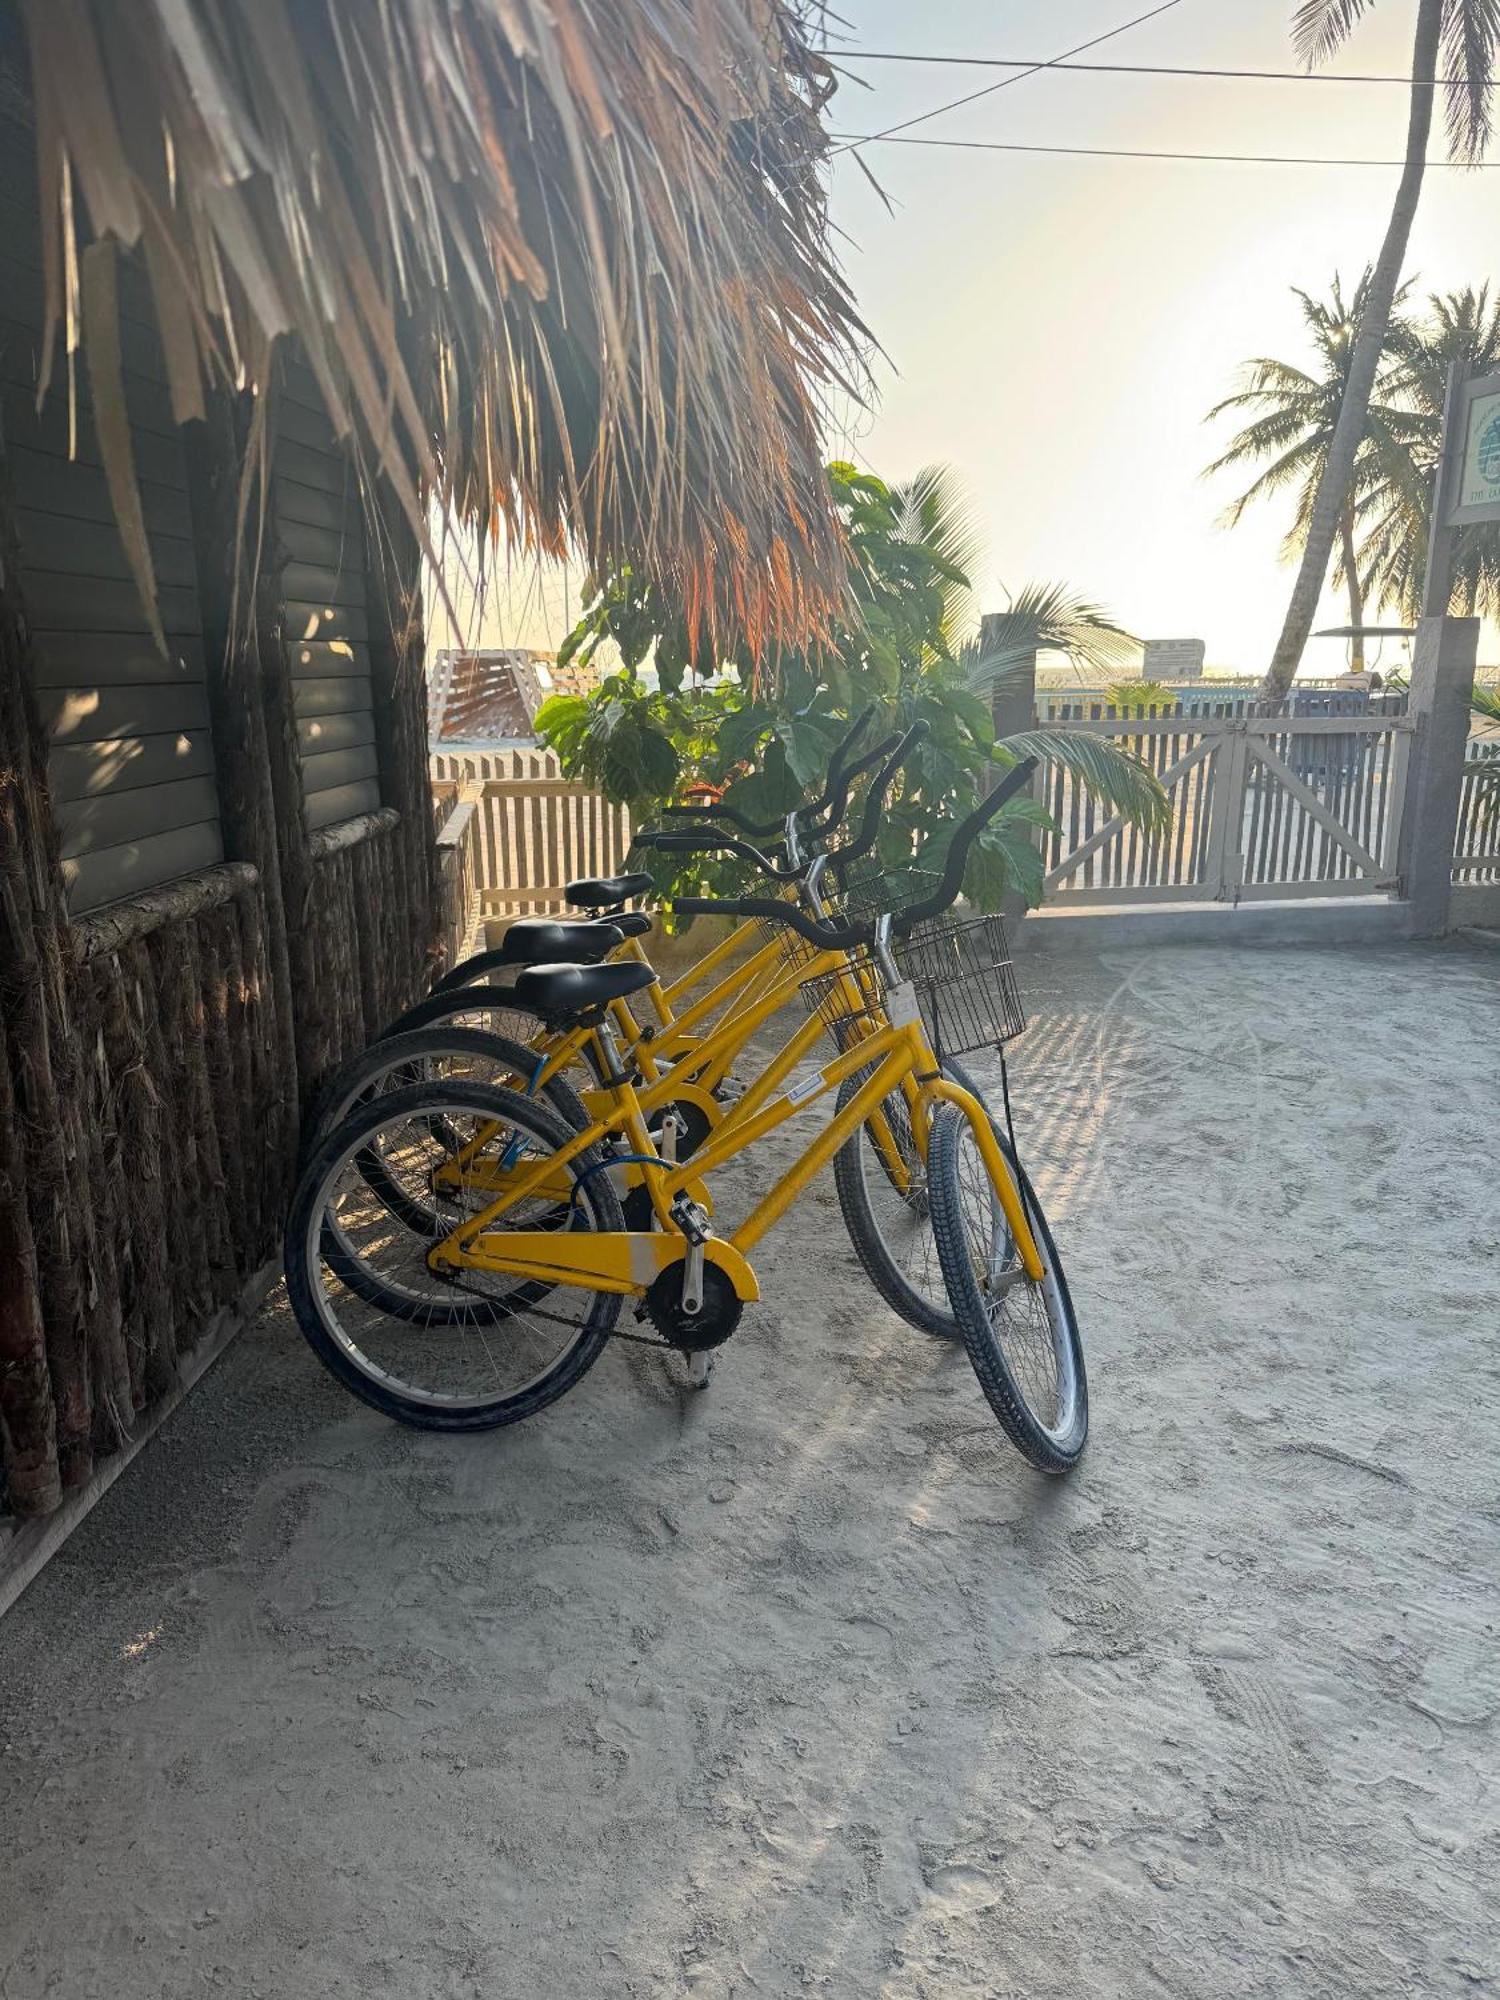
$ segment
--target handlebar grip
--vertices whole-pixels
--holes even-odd
[[[820,837],[828,835],[841,823],[847,810],[851,789],[856,778],[888,756],[901,738],[894,733],[841,773],[836,780],[832,779],[819,800],[798,810],[796,817],[808,833]]]
[[[957,827],[949,844],[940,881],[929,896],[901,911],[891,924],[894,935],[907,936],[916,923],[948,909],[960,895],[969,852],[982,829],[996,817],[1006,804],[1029,784],[1039,760],[1032,756],[1024,759],[1010,770],[991,794]]]
[[[875,712],[874,704],[870,704],[860,711],[834,749],[829,759],[828,782],[830,790],[843,773],[846,760],[852,757],[855,747],[873,719]]]
[[[780,830],[780,821],[764,826],[758,826],[750,822],[733,808],[718,802],[700,805],[668,804],[662,807],[663,814],[678,817],[688,817],[711,821],[722,820],[737,827],[745,834],[753,838],[765,837]]]
[[[876,841],[881,816],[891,783],[913,748],[931,732],[926,720],[918,719],[896,743],[893,751],[872,783],[867,794],[860,829],[854,841],[835,851],[835,859],[842,864],[859,859],[870,852]]]

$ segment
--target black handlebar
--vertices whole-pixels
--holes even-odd
[[[888,792],[896,773],[904,764],[912,749],[930,733],[930,725],[920,718],[901,737],[879,774],[872,782],[866,797],[860,829],[854,841],[836,850],[834,859],[843,864],[862,858],[871,851],[878,835],[880,820]]]
[[[651,847],[660,852],[678,853],[727,854],[748,861],[761,872],[777,880],[788,881],[799,879],[807,873],[807,866],[783,866],[757,846],[731,835],[708,828],[702,830],[664,831],[642,830],[634,844]]]
[[[995,789],[954,831],[937,888],[927,897],[894,915],[890,926],[893,936],[907,937],[916,924],[949,908],[959,896],[969,852],[982,830],[1031,779],[1039,760],[1028,756],[1010,770]],[[870,943],[874,934],[874,923],[834,924],[813,919],[794,905],[767,898],[718,899],[685,897],[672,904],[674,914],[693,915],[716,914],[764,918],[786,925],[815,945],[830,950],[849,949]]]
[[[881,812],[892,781],[914,746],[929,734],[929,724],[919,719],[902,737],[888,739],[843,776],[844,796],[832,823],[836,825],[844,813],[848,783],[866,767],[884,756],[884,766],[871,784],[866,801],[859,835],[853,843],[837,851],[840,861],[856,860],[872,849],[878,833]],[[748,861],[762,873],[780,881],[801,880],[807,873],[810,864],[783,866],[749,842],[710,829],[674,831],[641,830],[634,843],[668,853],[725,853]]]

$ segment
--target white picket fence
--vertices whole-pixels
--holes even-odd
[[[1060,905],[1266,900],[1389,894],[1396,884],[1412,724],[1403,713],[1297,716],[1240,713],[1123,715],[1094,704],[1049,728],[1106,735],[1150,765],[1170,794],[1174,816],[1166,833],[1148,838],[1109,814],[1066,771],[1054,766],[1039,771],[1036,788],[1059,830],[1041,835],[1048,901]],[[435,751],[430,760],[446,880],[451,876],[449,928],[474,933],[482,918],[563,910],[568,880],[620,870],[632,838],[629,815],[583,785],[563,780],[555,755],[545,750]],[[1474,778],[1465,781],[1454,863],[1455,882],[1500,883],[1500,828],[1481,813]],[[1473,752],[1500,759],[1500,740],[1474,739]]]
[[[632,837],[628,813],[583,785],[563,779],[554,753],[540,750],[442,751],[431,753],[430,767],[435,789],[473,806],[473,841],[480,916],[498,916],[542,913],[566,908],[565,887],[571,879],[616,873],[623,863]]]

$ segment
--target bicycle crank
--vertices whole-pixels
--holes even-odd
[[[701,1270],[699,1299],[696,1310],[689,1311],[683,1303],[685,1261],[666,1266],[646,1289],[640,1310],[669,1344],[688,1354],[704,1353],[725,1343],[737,1329],[743,1307],[725,1271],[706,1262]]]

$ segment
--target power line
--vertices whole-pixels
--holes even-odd
[[[1321,84],[1394,85],[1410,89],[1414,79],[1400,74],[1349,74],[1307,70],[1288,71],[1164,65],[1089,63],[1060,58],[1048,59],[930,54],[850,48],[836,52],[838,62],[861,61],[1014,69],[1032,74],[1047,70],[1094,74],[1158,76],[1197,79],[1251,80]],[[1430,87],[1468,88],[1468,80],[1462,77],[1440,77]]]
[[[1119,148],[1101,148],[1030,143],[896,136],[888,132],[865,135],[831,134],[833,138],[847,142],[847,146],[835,148],[832,157],[851,146],[878,143],[952,149],[1095,158],[1267,165],[1380,168],[1402,168],[1404,160],[1357,157],[1261,155]],[[1465,171],[1500,170],[1500,160],[1472,163],[1438,159],[1428,161],[1428,167]]]
[[[994,94],[1024,80],[1047,65],[1039,64],[886,128],[870,139],[888,139],[952,110]],[[1108,42],[1182,4],[1182,0],[1162,0],[1159,4],[1112,29],[1061,52],[1053,61],[1061,62]],[[870,141],[863,139],[854,139],[849,145],[836,148],[835,153]]]

